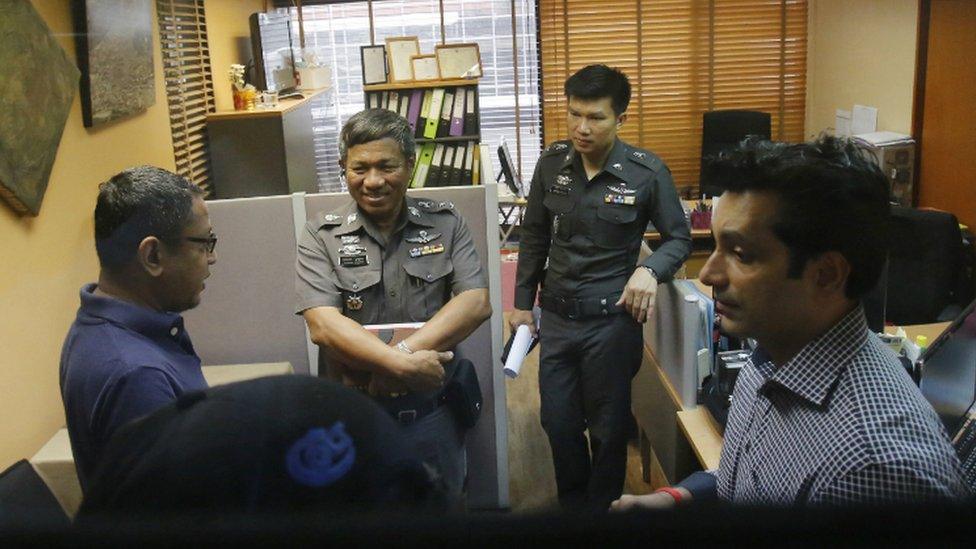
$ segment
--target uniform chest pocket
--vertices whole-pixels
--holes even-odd
[[[343,303],[342,310],[344,315],[362,324],[376,323],[381,307],[382,294],[380,288],[381,274],[379,270],[366,270],[362,268],[336,268],[337,285],[341,291]]]
[[[453,265],[448,254],[444,252],[407,260],[403,263],[403,267],[407,275],[409,289],[406,294],[408,300],[407,307],[412,320],[420,322],[429,320],[451,297],[451,286]]]
[[[636,206],[622,205],[603,205],[597,208],[597,222],[591,233],[591,238],[595,244],[602,247],[616,249],[629,247],[637,230],[636,223],[638,212]]]
[[[545,207],[554,214],[565,214],[571,212],[575,206],[575,199],[568,194],[564,195],[560,194],[556,194],[548,190],[543,201]]]

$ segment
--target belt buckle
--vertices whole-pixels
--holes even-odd
[[[408,425],[416,421],[417,415],[417,410],[413,409],[408,410],[403,410],[398,412],[397,419],[401,424]]]

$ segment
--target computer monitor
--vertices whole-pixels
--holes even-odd
[[[255,73],[255,86],[262,90],[277,92],[282,95],[295,91],[297,86],[292,45],[290,18],[289,14],[265,13],[254,13],[249,18]]]
[[[928,348],[920,359],[920,387],[923,394],[938,414],[951,438],[962,426],[968,411],[976,399],[976,301],[973,301],[956,319]]]
[[[522,182],[518,172],[515,167],[506,141],[502,138],[501,143],[497,150],[501,169],[499,175],[495,178],[499,180],[503,179],[507,186],[516,197],[523,197],[524,193],[522,187]]]

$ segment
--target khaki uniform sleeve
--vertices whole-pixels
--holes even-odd
[[[488,287],[487,281],[482,264],[476,250],[468,227],[461,215],[454,215],[457,221],[453,237],[453,244],[451,252],[451,259],[454,270],[451,291],[455,295],[471,289]]]
[[[304,229],[299,240],[297,253],[295,286],[296,290],[296,314],[300,314],[307,309],[323,306],[342,308],[342,294],[336,283],[337,278],[333,264],[326,247],[317,232],[311,225],[307,224]]]

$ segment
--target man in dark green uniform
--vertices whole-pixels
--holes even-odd
[[[414,161],[415,143],[407,120],[386,109],[369,109],[352,116],[340,134],[340,160],[353,201],[337,210],[319,214],[307,223],[298,243],[296,288],[298,301],[296,312],[304,316],[313,342],[319,345],[331,366],[347,385],[366,390],[401,423],[406,437],[417,446],[425,460],[438,469],[451,497],[460,498],[466,471],[462,429],[440,397],[446,368],[452,366],[452,349],[491,315],[487,282],[467,226],[450,203],[405,197]],[[362,325],[424,321],[424,325],[394,347],[386,344]]]
[[[540,373],[541,419],[552,449],[559,499],[564,508],[605,511],[622,490],[626,465],[626,446],[631,400],[631,380],[641,364],[642,326],[652,311],[658,283],[669,282],[691,251],[690,233],[669,170],[656,155],[620,141],[615,134],[627,119],[626,108],[630,99],[630,85],[624,73],[601,64],[584,67],[565,82],[570,140],[551,144],[542,155],[535,170],[521,231],[514,311],[509,319],[513,331],[524,323],[534,330],[531,310],[541,283],[539,299],[542,308]],[[642,237],[649,220],[662,234],[662,246],[641,265],[636,265]]]

